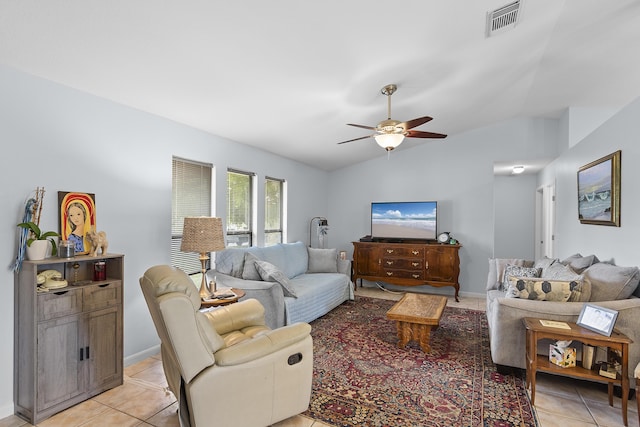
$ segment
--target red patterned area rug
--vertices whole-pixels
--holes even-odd
[[[431,353],[424,354],[417,343],[412,341],[403,349],[398,348],[395,322],[386,319],[386,313],[395,302],[391,301],[357,296],[356,302],[346,302],[311,324],[314,343],[314,376],[310,408],[303,415],[336,426],[368,426],[372,427],[429,426],[537,426],[536,416],[524,387],[524,377],[498,374],[490,356],[486,317],[484,312],[446,306],[438,329],[431,334]]]

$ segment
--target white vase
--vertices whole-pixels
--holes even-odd
[[[26,256],[28,260],[42,260],[49,256],[50,256],[52,247],[50,240],[34,240],[31,245],[26,247]]]

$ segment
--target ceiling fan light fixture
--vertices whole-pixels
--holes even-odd
[[[374,136],[375,139],[378,145],[388,151],[390,151],[394,149],[401,144],[404,139],[404,135],[400,133],[391,133],[387,134],[379,134]]]

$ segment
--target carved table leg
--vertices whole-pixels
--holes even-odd
[[[431,351],[430,342],[430,336],[432,327],[429,325],[419,325],[419,343],[424,353],[428,353]]]
[[[406,322],[397,321],[397,332],[399,341],[398,342],[398,348],[404,348],[409,341],[410,341],[412,337],[412,333],[411,324]]]

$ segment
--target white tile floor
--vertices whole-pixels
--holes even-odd
[[[137,426],[174,427],[179,425],[176,413],[176,403],[172,394],[166,392],[166,382],[159,357],[152,357],[125,368],[125,381],[123,385],[93,398],[48,419],[37,425],[43,427],[90,427],[119,425],[118,427]],[[541,427],[572,426],[605,426],[609,427],[622,426],[621,403],[620,398],[614,398],[614,409],[608,406],[606,386],[567,378],[542,374],[537,375],[536,408]],[[327,427],[327,424],[301,416],[296,416],[278,423],[273,427]],[[454,307],[468,308],[485,311],[485,298],[460,297],[460,303],[450,298],[447,304]],[[378,289],[365,287],[357,289],[356,296],[367,296],[398,300],[403,294],[385,292]],[[0,420],[0,427],[26,427],[31,426],[15,415]],[[628,418],[630,427],[639,427],[636,399],[629,401]]]

